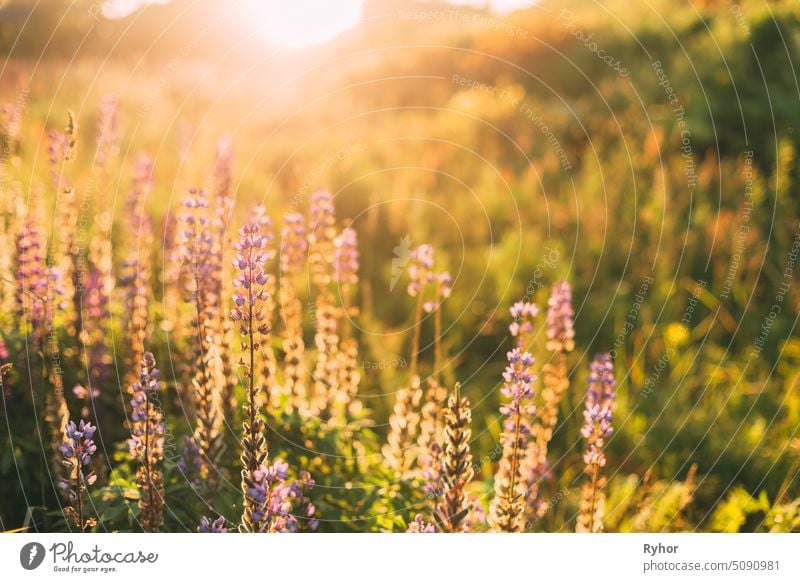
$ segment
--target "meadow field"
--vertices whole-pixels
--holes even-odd
[[[264,36],[264,14],[245,1],[225,10],[209,0],[173,0],[112,17],[102,1],[0,1],[0,530],[34,532],[788,532],[800,530],[800,282],[800,215],[797,152],[800,141],[800,4],[788,1],[544,1],[506,13],[443,2],[365,0],[360,22],[331,40],[307,47],[288,47],[313,25],[277,44]]]

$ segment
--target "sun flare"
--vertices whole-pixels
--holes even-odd
[[[292,0],[288,2],[277,0],[250,0],[252,18],[259,20],[255,24],[268,41],[289,48],[301,48],[316,45],[331,39],[342,32],[355,26],[361,20],[363,0],[338,0],[334,2],[327,0]]]

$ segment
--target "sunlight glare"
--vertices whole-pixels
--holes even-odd
[[[250,1],[253,17],[259,20],[256,24],[257,28],[262,31],[267,40],[288,48],[302,48],[322,43],[355,26],[361,20],[363,0],[291,0],[287,1],[279,0],[254,0]]]

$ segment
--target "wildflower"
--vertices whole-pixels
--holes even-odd
[[[538,498],[539,485],[548,473],[547,451],[557,422],[559,405],[569,386],[568,372],[566,354],[574,348],[574,340],[572,294],[570,285],[563,281],[553,286],[548,302],[547,319],[547,340],[546,348],[553,353],[542,369],[543,388],[542,393],[542,405],[533,428],[535,438],[529,444],[526,459],[527,498],[530,517],[536,519],[547,511],[547,503]]]
[[[533,356],[527,352],[521,352],[519,348],[515,348],[507,353],[508,364],[503,373],[504,384],[500,391],[503,396],[507,398],[508,402],[502,405],[500,409],[501,413],[510,416],[517,415],[523,412],[532,413],[530,405],[526,408],[524,402],[532,400],[534,393],[533,382],[536,378],[531,369],[534,362]]]
[[[427,495],[438,496],[442,494],[442,460],[444,444],[442,438],[443,431],[442,418],[443,406],[447,397],[447,389],[440,385],[434,378],[429,378],[420,415],[419,434],[417,441],[418,455],[418,464],[421,470],[421,475],[424,480],[423,490]]]
[[[226,527],[226,521],[224,517],[220,516],[216,519],[212,521],[203,515],[200,520],[198,531],[200,533],[227,533],[228,531]]]
[[[389,420],[390,429],[387,444],[382,447],[383,454],[392,469],[401,477],[407,475],[415,459],[416,450],[414,446],[420,417],[417,411],[422,395],[419,376],[414,376],[410,386],[398,390],[392,414]]]
[[[513,320],[509,325],[509,331],[512,337],[517,338],[517,345],[522,349],[527,349],[526,339],[533,331],[533,320],[538,314],[538,307],[533,303],[522,301],[517,301],[509,310]]]
[[[435,526],[431,523],[426,523],[423,518],[421,514],[417,514],[410,524],[408,526],[407,533],[435,533]]]
[[[283,325],[284,377],[285,388],[292,396],[294,406],[300,406],[305,398],[305,388],[303,384],[304,370],[303,362],[305,350],[302,326],[302,305],[299,299],[292,279],[298,272],[304,260],[308,248],[303,215],[296,213],[290,213],[285,215],[280,245],[280,315]]]
[[[220,307],[221,255],[220,245],[215,235],[219,228],[220,218],[209,211],[208,192],[192,188],[183,203],[186,210],[181,216],[182,228],[180,235],[181,261],[190,301],[194,308],[196,334],[191,338],[195,373],[192,379],[195,414],[197,421],[193,437],[198,444],[203,462],[202,475],[208,494],[213,494],[217,487],[218,477],[214,467],[220,448],[221,417],[220,410],[220,391],[215,388],[224,384],[220,352],[217,342],[221,312]]]
[[[36,340],[41,339],[45,317],[45,302],[47,287],[47,267],[45,263],[44,246],[44,236],[34,214],[30,213],[26,218],[23,226],[17,234],[16,247],[16,280],[18,284],[16,295],[16,300],[20,319],[29,323],[32,334]]]
[[[599,532],[603,530],[604,495],[603,490],[606,481],[600,472],[606,463],[604,448],[607,440],[613,432],[612,421],[616,387],[612,361],[608,352],[595,356],[591,366],[585,403],[584,418],[585,422],[580,434],[586,439],[587,444],[584,454],[585,472],[589,478],[583,489],[577,527],[577,531],[588,532]]]
[[[203,464],[200,450],[194,439],[184,434],[182,453],[177,465],[180,472],[194,487],[198,487],[201,483],[201,473]]]
[[[280,268],[282,273],[288,276],[295,274],[305,258],[308,248],[308,244],[306,232],[305,222],[302,214],[296,213],[287,213],[284,218],[284,227],[281,234],[280,257]]]
[[[314,381],[313,386],[313,412],[326,421],[330,416],[331,406],[334,395],[338,395],[341,372],[340,366],[342,359],[339,353],[339,343],[337,310],[329,293],[323,293],[316,298],[316,324],[315,343],[317,350],[317,360],[312,376]]]
[[[335,242],[335,210],[332,194],[326,190],[318,190],[311,197],[309,224],[309,266],[311,279],[317,290],[315,300],[315,335],[314,339],[317,350],[317,358],[312,375],[313,379],[312,413],[327,421],[331,416],[332,400],[339,390],[340,368],[338,320],[339,312],[329,288],[337,261]]]
[[[111,369],[113,362],[106,345],[107,335],[103,323],[109,321],[111,317],[109,306],[109,295],[103,290],[103,277],[96,268],[87,273],[82,295],[81,306],[82,314],[81,318],[82,324],[80,339],[82,346],[86,351],[86,358],[88,362],[88,370],[89,400],[93,408],[97,409],[101,402],[99,398],[95,399],[93,395],[111,380]],[[95,410],[95,418],[102,416],[100,410]]]
[[[560,352],[564,351],[568,352],[574,350],[574,334],[573,321],[574,313],[572,305],[572,288],[565,280],[553,286],[548,302],[547,319],[547,349]]]
[[[334,244],[336,251],[335,259],[334,278],[337,283],[344,286],[353,285],[358,282],[359,256],[356,230],[350,227],[346,227],[334,240]]]
[[[267,405],[271,407],[279,405],[284,389],[277,381],[277,360],[271,342],[261,342],[259,351],[261,356],[258,361],[258,372],[263,380],[263,387]],[[260,236],[266,241],[261,251],[265,262],[273,261],[276,253],[272,244],[274,240],[273,226],[264,206],[260,205],[254,208],[252,214],[252,223],[258,225]],[[272,322],[275,310],[275,300],[276,287],[274,277],[268,276],[264,284],[264,299],[262,305],[264,321]]]
[[[491,522],[494,529],[507,532],[522,531],[523,525],[525,482],[523,471],[523,462],[531,431],[531,426],[536,410],[533,403],[534,391],[533,384],[537,379],[532,370],[534,359],[532,355],[519,347],[515,347],[507,353],[508,364],[503,374],[504,383],[500,393],[505,399],[500,408],[500,412],[506,416],[502,436],[503,452],[498,473],[495,479],[495,495],[491,507]],[[530,317],[536,313],[535,306],[519,302],[512,308],[511,315],[520,317],[526,315]],[[523,328],[519,334],[526,334]]]
[[[141,363],[139,379],[131,387],[132,396],[131,403],[131,437],[129,441],[129,449],[132,458],[139,461],[140,466],[137,472],[137,483],[141,491],[139,505],[141,512],[140,520],[145,531],[154,532],[160,529],[163,518],[164,492],[163,474],[161,466],[164,456],[163,450],[165,425],[158,399],[158,393],[161,388],[161,376],[152,353],[146,352]]]
[[[410,280],[407,287],[407,291],[410,296],[415,297],[420,295],[426,285],[434,282],[435,276],[433,272],[434,260],[434,250],[432,246],[428,244],[423,244],[412,250],[410,256],[411,263],[409,267],[409,274]]]
[[[289,480],[288,463],[279,459],[272,465],[263,464],[253,470],[246,494],[253,511],[248,515],[253,529],[239,529],[243,531],[278,532],[297,532],[301,528],[294,511],[299,507],[304,518],[308,519],[309,527],[314,530],[319,523],[314,516],[317,509],[306,499],[305,494],[314,484],[306,472],[300,482]]]
[[[241,486],[244,498],[244,507],[239,530],[245,532],[264,532],[269,525],[267,518],[267,469],[265,465],[267,454],[267,446],[264,434],[265,424],[259,409],[260,386],[255,380],[255,359],[261,344],[270,330],[264,307],[268,294],[265,287],[269,276],[265,273],[267,237],[260,233],[260,224],[253,222],[242,227],[239,232],[240,238],[235,247],[237,253],[233,263],[237,273],[234,283],[233,308],[230,316],[238,324],[242,339],[241,348],[249,356],[249,364],[245,364],[246,374],[246,400],[243,406],[244,414],[241,461],[243,465]]]
[[[96,451],[96,446],[93,439],[97,427],[82,420],[77,425],[71,420],[64,428],[65,440],[59,448],[62,458],[63,465],[68,468],[68,476],[60,480],[59,487],[65,491],[72,504],[66,510],[67,516],[81,532],[95,524],[95,519],[85,519],[84,504],[83,498],[88,488],[96,482],[96,473],[87,470]]]
[[[451,532],[466,531],[466,519],[473,505],[466,495],[465,488],[473,478],[474,472],[469,444],[471,436],[470,424],[471,416],[469,401],[461,396],[461,385],[456,384],[444,411],[444,456],[442,464],[442,491],[440,499],[434,510],[434,519],[441,530]]]
[[[309,264],[312,282],[321,290],[325,288],[331,280],[331,267],[335,262],[335,248],[333,240],[335,235],[335,209],[331,192],[321,189],[312,194],[310,204],[309,231]]]

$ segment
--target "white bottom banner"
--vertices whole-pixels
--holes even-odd
[[[196,534],[9,534],[0,536],[0,572],[4,581],[84,579],[118,581],[167,580],[192,578],[197,581],[242,579],[267,580],[290,576],[297,580],[392,580],[396,579],[490,581],[506,575],[521,576],[521,580],[589,580],[621,582],[631,580],[715,580],[800,581],[800,534],[490,534],[434,535],[404,534],[302,534],[298,535]]]

